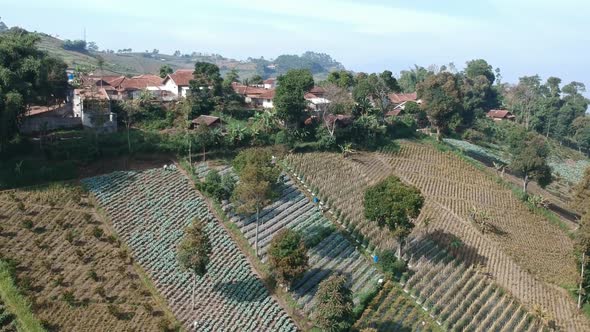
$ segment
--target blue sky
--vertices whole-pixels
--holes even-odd
[[[268,59],[284,53],[297,54],[310,50],[328,53],[348,68],[357,71],[380,71],[388,69],[396,73],[415,64],[426,66],[454,62],[459,69],[469,59],[484,58],[495,67],[500,67],[505,81],[515,82],[522,75],[540,74],[544,78],[552,75],[560,77],[566,82],[577,80],[590,85],[590,69],[587,52],[590,48],[590,21],[586,18],[590,10],[590,1],[574,0],[547,1],[543,0],[447,0],[394,1],[310,0],[286,1],[273,0],[159,1],[133,0],[35,1],[0,0],[0,15],[5,23],[72,39],[80,38],[85,27],[88,41],[95,41],[102,48],[143,50],[157,48],[166,54],[178,49],[185,53],[194,51],[216,53],[238,59],[263,56]]]

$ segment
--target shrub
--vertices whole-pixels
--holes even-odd
[[[100,227],[96,226],[95,226],[92,231],[93,236],[98,239],[99,239],[103,236],[104,232]]]
[[[95,281],[98,281],[99,279],[99,277],[97,273],[94,269],[92,269],[87,272],[87,276],[91,279]]]
[[[391,278],[398,278],[407,270],[406,263],[402,260],[398,260],[393,250],[386,250],[378,253],[378,264],[386,275]]]
[[[71,306],[75,306],[76,304],[76,299],[72,290],[67,290],[62,293],[62,299]]]
[[[28,219],[26,219],[21,222],[22,227],[30,230],[31,229],[32,229],[34,225],[32,220]]]

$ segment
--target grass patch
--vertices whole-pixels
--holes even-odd
[[[0,296],[5,303],[8,310],[16,316],[17,323],[20,331],[34,332],[39,331],[45,331],[40,322],[33,314],[31,310],[31,306],[29,302],[19,291],[15,283],[13,276],[14,269],[12,265],[5,261],[0,260]]]

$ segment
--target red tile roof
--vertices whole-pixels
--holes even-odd
[[[232,83],[232,87],[233,89],[237,94],[257,97],[271,90],[266,89],[257,87],[248,86],[237,83],[233,82],[235,83]]]
[[[74,92],[75,95],[79,95],[88,98],[105,100],[109,100],[109,99],[108,95],[103,87],[98,89],[75,89]]]
[[[312,93],[308,92],[309,93],[305,93],[304,98],[305,99],[310,99],[319,98],[318,96]]]
[[[392,103],[397,104],[404,102],[411,101],[417,101],[417,93],[413,92],[415,93],[396,94],[396,93],[389,94],[389,98]]]
[[[488,117],[493,118],[502,118],[500,119],[507,118],[514,118],[514,116],[510,111],[506,110],[490,110],[487,114]]]
[[[267,90],[261,94],[260,93],[260,98],[265,99],[273,99],[275,95],[275,90],[273,89],[269,89]]]
[[[165,80],[164,79],[165,82],[168,78],[172,79],[177,86],[188,86],[190,82],[190,81],[194,79],[193,70],[191,69],[180,69],[175,72],[171,74],[169,74]]]
[[[276,82],[276,78],[269,78],[265,80],[262,82],[265,84],[274,84]]]
[[[162,80],[159,76],[153,75],[142,75],[129,78],[123,76],[119,78],[109,81],[109,84],[114,87],[118,90],[140,90],[145,89],[149,86],[158,86],[162,85]]]

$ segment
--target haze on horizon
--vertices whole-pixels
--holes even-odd
[[[63,0],[46,1],[36,0],[26,1],[0,0],[0,17],[9,26],[19,26],[32,31],[44,32],[65,39],[80,39],[85,27],[87,40],[96,42],[101,49],[131,48],[135,51],[158,48],[160,52],[171,54],[177,49],[183,53],[200,52],[217,53],[230,58],[242,59],[257,57],[273,58],[281,54],[300,54],[308,50],[327,53],[350,70],[372,72],[387,69],[397,73],[414,65],[446,64],[452,61],[460,70],[469,59],[483,58],[502,71],[503,81],[514,82],[521,76],[539,74],[544,80],[549,76],[561,77],[564,83],[576,80],[590,85],[590,70],[587,59],[590,24],[586,17],[590,9],[590,2],[580,0],[546,1],[520,0],[446,1],[426,0],[411,4],[404,1],[371,0],[367,1],[309,0],[287,1],[253,0],[182,1],[149,3],[137,0],[89,0],[74,2]]]

